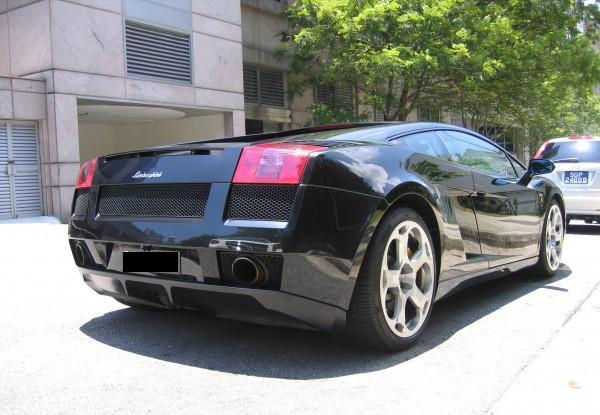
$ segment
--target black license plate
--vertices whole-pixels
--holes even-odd
[[[586,171],[566,171],[564,175],[564,183],[567,184],[588,184],[588,172]]]
[[[167,272],[174,273],[179,272],[180,254],[176,251],[125,251],[123,254],[123,272]]]

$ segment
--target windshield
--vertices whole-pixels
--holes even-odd
[[[543,150],[540,157],[551,160],[555,162],[600,162],[600,141],[580,140],[574,140],[570,141],[549,143]]]

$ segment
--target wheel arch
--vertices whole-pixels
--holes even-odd
[[[442,216],[436,202],[437,198],[437,193],[429,189],[425,185],[414,182],[405,182],[392,189],[385,197],[374,215],[363,237],[361,247],[358,251],[352,266],[351,276],[357,278],[366,254],[370,247],[374,235],[383,219],[392,211],[401,207],[406,207],[415,210],[423,219],[427,225],[433,241],[436,258],[436,271],[439,276],[443,246],[443,238],[444,230]]]

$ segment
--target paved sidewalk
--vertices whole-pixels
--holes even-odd
[[[490,414],[496,415],[524,413],[549,415],[552,414],[600,414],[600,288],[597,286],[587,299],[565,324],[539,355],[528,364],[511,384],[504,395],[491,407]]]

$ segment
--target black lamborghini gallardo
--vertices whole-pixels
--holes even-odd
[[[550,180],[536,176],[553,171],[554,165],[546,160],[533,160],[527,168],[493,142],[467,129],[436,123],[375,123],[335,125],[167,146],[104,156],[84,163],[77,181],[69,230],[71,251],[86,283],[96,291],[131,306],[198,310],[218,316],[264,323],[334,331],[359,344],[391,350],[407,347],[421,335],[432,313],[434,302],[479,277],[496,277],[527,267],[541,276],[551,276],[560,266],[564,229],[564,204],[560,190]]]

